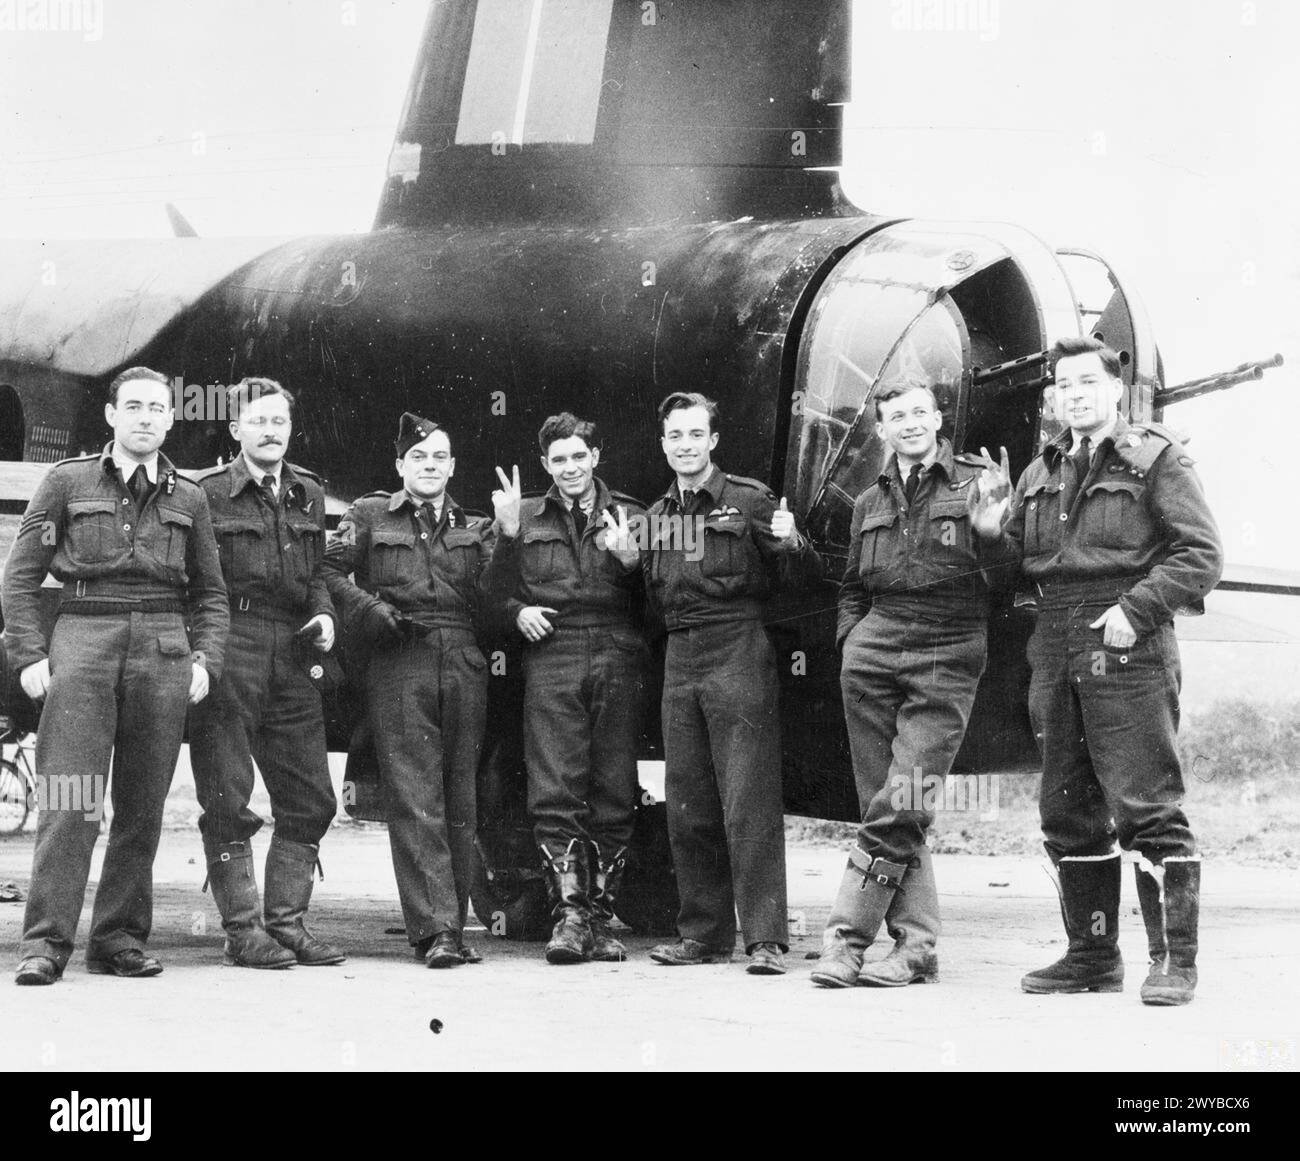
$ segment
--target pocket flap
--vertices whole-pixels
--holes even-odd
[[[746,524],[743,520],[712,521],[706,520],[704,526],[706,531],[735,536],[742,536],[746,530]]]
[[[179,628],[164,630],[158,634],[158,642],[161,653],[168,656],[177,656],[189,654],[191,650],[184,630]]]
[[[897,520],[897,514],[892,512],[869,512],[864,515],[858,529],[859,533],[885,527],[891,527]]]
[[[299,536],[316,534],[322,531],[317,523],[308,517],[296,516],[289,516],[287,520],[288,525],[295,535]]]
[[[461,548],[475,546],[480,543],[480,533],[470,529],[458,529],[448,528],[444,534],[444,545],[449,548]]]
[[[932,519],[944,518],[949,519],[966,517],[968,513],[967,501],[963,498],[955,499],[932,500],[930,506],[930,514]]]
[[[118,503],[110,499],[97,499],[70,500],[67,505],[69,513],[73,517],[97,513],[115,513],[119,507]]]
[[[413,546],[415,538],[414,533],[392,528],[374,528],[371,533],[371,540],[373,544],[377,544]]]
[[[189,513],[159,505],[158,509],[160,520],[166,523],[187,527],[193,527],[193,518]]]
[[[224,519],[214,521],[214,531],[218,535],[249,533],[259,536],[264,535],[264,528],[262,522],[245,519]]]
[[[1091,495],[1095,492],[1125,492],[1136,499],[1140,497],[1146,485],[1125,479],[1110,479],[1104,478],[1096,481],[1086,489],[1086,495]]]
[[[1049,480],[1045,480],[1027,487],[1024,494],[1026,498],[1036,496],[1044,492],[1060,490]]]
[[[556,528],[545,526],[536,526],[526,530],[523,535],[523,543],[533,543],[564,540],[565,536],[563,532]]]

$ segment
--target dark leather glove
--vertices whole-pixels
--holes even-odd
[[[366,610],[363,619],[363,630],[374,648],[379,649],[393,648],[401,644],[405,638],[401,625],[401,619],[392,607],[381,601],[377,601]]]

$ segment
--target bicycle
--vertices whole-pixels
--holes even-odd
[[[18,834],[22,831],[37,802],[37,789],[34,758],[35,748],[35,733],[19,731],[12,717],[0,716],[0,835]]]

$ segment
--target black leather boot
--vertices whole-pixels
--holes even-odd
[[[1118,922],[1121,876],[1120,854],[1096,857],[1063,857],[1057,865],[1062,916],[1068,939],[1067,954],[1050,965],[1022,977],[1022,990],[1035,994],[1121,991],[1123,986],[1123,965],[1118,946]]]
[[[906,869],[904,865],[891,863],[881,858],[872,858],[855,845],[850,851],[847,865],[823,935],[823,946],[817,965],[811,973],[812,981],[819,986],[840,988],[853,987],[858,983],[864,951],[875,939]]]
[[[552,936],[545,949],[545,959],[552,964],[568,964],[584,962],[590,958],[594,944],[590,921],[591,863],[587,843],[574,837],[561,855],[553,855],[545,845],[541,847],[552,907],[552,915],[556,920]]]
[[[1148,937],[1150,960],[1149,974],[1139,990],[1142,1003],[1155,1006],[1184,1005],[1192,1000],[1197,982],[1198,923],[1201,861],[1199,856],[1169,856],[1160,864],[1152,864],[1145,859],[1134,866],[1139,899]]]
[[[313,873],[317,863],[319,845],[294,842],[275,834],[272,838],[266,864],[265,907],[265,925],[267,933],[295,956],[296,962],[305,966],[328,966],[342,964],[347,958],[339,949],[319,939],[306,928],[303,920],[309,906],[313,888]]]
[[[593,941],[591,959],[603,962],[616,962],[627,960],[626,946],[612,934],[608,926],[614,920],[614,907],[622,881],[628,852],[626,847],[621,847],[609,859],[601,859],[598,845],[591,844],[589,850],[590,865],[594,872],[592,889],[590,894],[591,914],[590,924]]]
[[[858,983],[868,986],[896,987],[918,982],[938,982],[938,963],[935,949],[940,929],[939,907],[932,857],[928,847],[922,846],[907,869],[885,915],[885,926],[896,945],[883,960],[864,964],[858,974]]]
[[[208,881],[222,918],[225,934],[224,961],[225,965],[265,969],[279,969],[293,966],[297,958],[290,952],[264,931],[250,843],[209,844],[204,842],[208,868]]]

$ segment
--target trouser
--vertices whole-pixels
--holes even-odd
[[[469,629],[435,629],[403,645],[373,653],[366,673],[365,690],[388,823],[391,851],[408,941],[413,945],[446,930],[459,932],[464,924],[475,857],[476,777],[486,719],[486,662]]]
[[[961,745],[987,655],[987,622],[930,622],[874,608],[849,632],[843,651],[841,686],[862,820],[857,842],[866,855],[900,864],[910,864],[934,819],[933,803],[944,801],[943,784]]]
[[[49,957],[63,968],[73,949],[107,788],[112,792],[113,817],[93,911],[87,957],[103,959],[130,948],[144,948],[152,924],[152,869],[161,829],[164,804],[182,742],[192,665],[183,619],[179,613],[128,613],[95,616],[62,614],[55,623],[50,646],[51,683],[42,712],[36,747],[36,772],[39,809],[35,852],[20,955]]]
[[[1124,650],[1104,646],[1102,630],[1089,627],[1112,602],[1042,610],[1027,651],[1032,669],[1029,700],[1035,733],[1041,740],[1044,770],[1040,794],[1040,813],[1046,848],[1055,862],[1064,856],[1101,856],[1112,850],[1116,836],[1123,850],[1136,850],[1152,861],[1195,854],[1195,841],[1181,806],[1184,790],[1176,739],[1179,716],[1180,659],[1172,624],[1163,624]]]
[[[558,855],[574,837],[594,844],[608,858],[631,842],[637,793],[637,751],[646,686],[646,650],[640,635],[629,629],[563,628],[525,651],[524,741],[528,780],[528,805],[537,844]]]
[[[296,660],[293,624],[233,612],[222,676],[190,716],[191,754],[198,800],[202,810],[198,825],[208,845],[247,841],[264,823],[249,805],[254,785],[254,759],[269,793],[277,833],[283,838],[303,844],[317,844],[335,817],[336,804],[330,780],[320,695]]]
[[[788,946],[786,884],[776,658],[761,622],[742,620],[674,630],[668,638],[662,706],[669,836],[681,903],[678,919],[679,935],[725,950],[735,945],[737,910],[746,950],[761,941]]]

